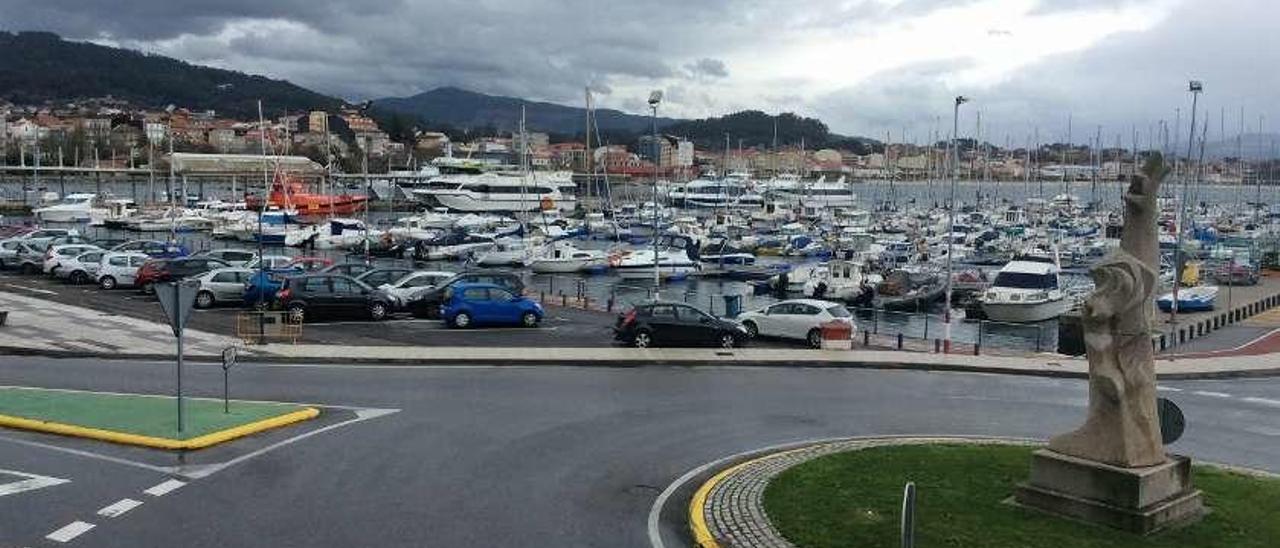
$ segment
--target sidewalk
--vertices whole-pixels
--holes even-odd
[[[236,338],[187,329],[185,354],[194,361],[217,361],[226,346],[242,346],[239,359],[250,362],[409,365],[527,365],[639,367],[647,365],[712,366],[839,367],[971,372],[1081,378],[1088,377],[1086,359],[1045,353],[1028,356],[974,356],[971,352],[947,354],[903,350],[825,350],[742,348],[729,350],[702,348],[685,349],[579,348],[527,348],[523,347],[369,346],[306,344],[274,344],[246,347]],[[169,325],[105,313],[0,291],[0,310],[11,311],[6,325],[0,328],[0,353],[79,357],[146,359],[172,359],[177,348]],[[1157,360],[1157,374],[1165,379],[1280,375],[1280,353],[1256,355],[1221,355]]]

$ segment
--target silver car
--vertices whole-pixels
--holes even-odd
[[[97,281],[100,287],[105,290],[111,290],[121,286],[131,286],[135,284],[137,273],[139,269],[149,256],[144,253],[136,252],[109,252],[103,255],[97,276]]]
[[[251,269],[240,267],[217,268],[195,278],[199,283],[195,304],[196,308],[210,308],[219,303],[233,302],[238,304],[242,301],[246,283],[252,278],[256,271]]]
[[[58,278],[67,280],[76,285],[88,283],[97,279],[97,274],[100,268],[102,259],[106,252],[100,249],[95,249],[81,254],[69,259],[62,260],[61,265],[54,273]]]

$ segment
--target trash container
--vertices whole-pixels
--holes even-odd
[[[723,295],[725,316],[730,318],[735,317],[741,313],[742,309],[742,295]]]

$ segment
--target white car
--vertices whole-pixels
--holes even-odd
[[[418,292],[437,285],[442,282],[453,277],[457,273],[441,271],[416,271],[405,275],[393,282],[378,287],[396,300],[396,306],[404,306],[409,299]]]
[[[243,267],[251,269],[258,269],[260,262],[269,270],[283,268],[287,266],[293,261],[292,257],[281,255],[264,255],[263,260],[259,261],[256,256],[242,265]]]
[[[73,236],[78,236],[79,232],[75,229],[39,229],[20,236],[16,238],[23,241],[36,249],[42,250],[49,245],[49,243],[55,239]]]
[[[56,274],[58,270],[64,267],[64,263],[84,253],[91,251],[101,251],[100,247],[90,244],[62,244],[49,247],[45,254],[42,269],[43,273],[48,274]]]
[[[123,286],[131,286],[135,284],[136,277],[139,269],[150,257],[144,253],[138,252],[107,252],[103,257],[97,275],[97,283],[103,290],[110,290]]]
[[[242,302],[245,284],[256,274],[256,270],[240,267],[228,267],[215,269],[195,277],[199,284],[194,305],[198,308],[210,308],[220,303],[225,303],[229,302],[238,303]]]
[[[815,348],[820,347],[822,339],[821,330],[822,325],[831,322],[847,323],[851,329],[856,329],[850,312],[841,304],[828,301],[809,299],[797,299],[776,303],[757,310],[744,312],[736,318],[752,337],[760,336],[802,340]]]
[[[19,239],[7,239],[0,242],[0,269],[15,267],[18,263],[19,249],[23,242]]]
[[[217,259],[233,266],[245,266],[256,258],[256,252],[239,249],[218,249],[199,254],[199,255]]]
[[[100,268],[102,258],[107,252],[99,249],[85,252],[72,258],[63,260],[60,266],[54,273],[58,278],[67,280],[76,285],[88,283],[97,279],[97,274]]]

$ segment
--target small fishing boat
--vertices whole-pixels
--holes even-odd
[[[1215,286],[1197,286],[1193,287],[1179,288],[1177,292],[1176,305],[1176,310],[1180,312],[1193,312],[1210,311],[1214,309],[1219,287]],[[1156,302],[1162,312],[1173,312],[1175,300],[1173,291],[1159,297]]]

